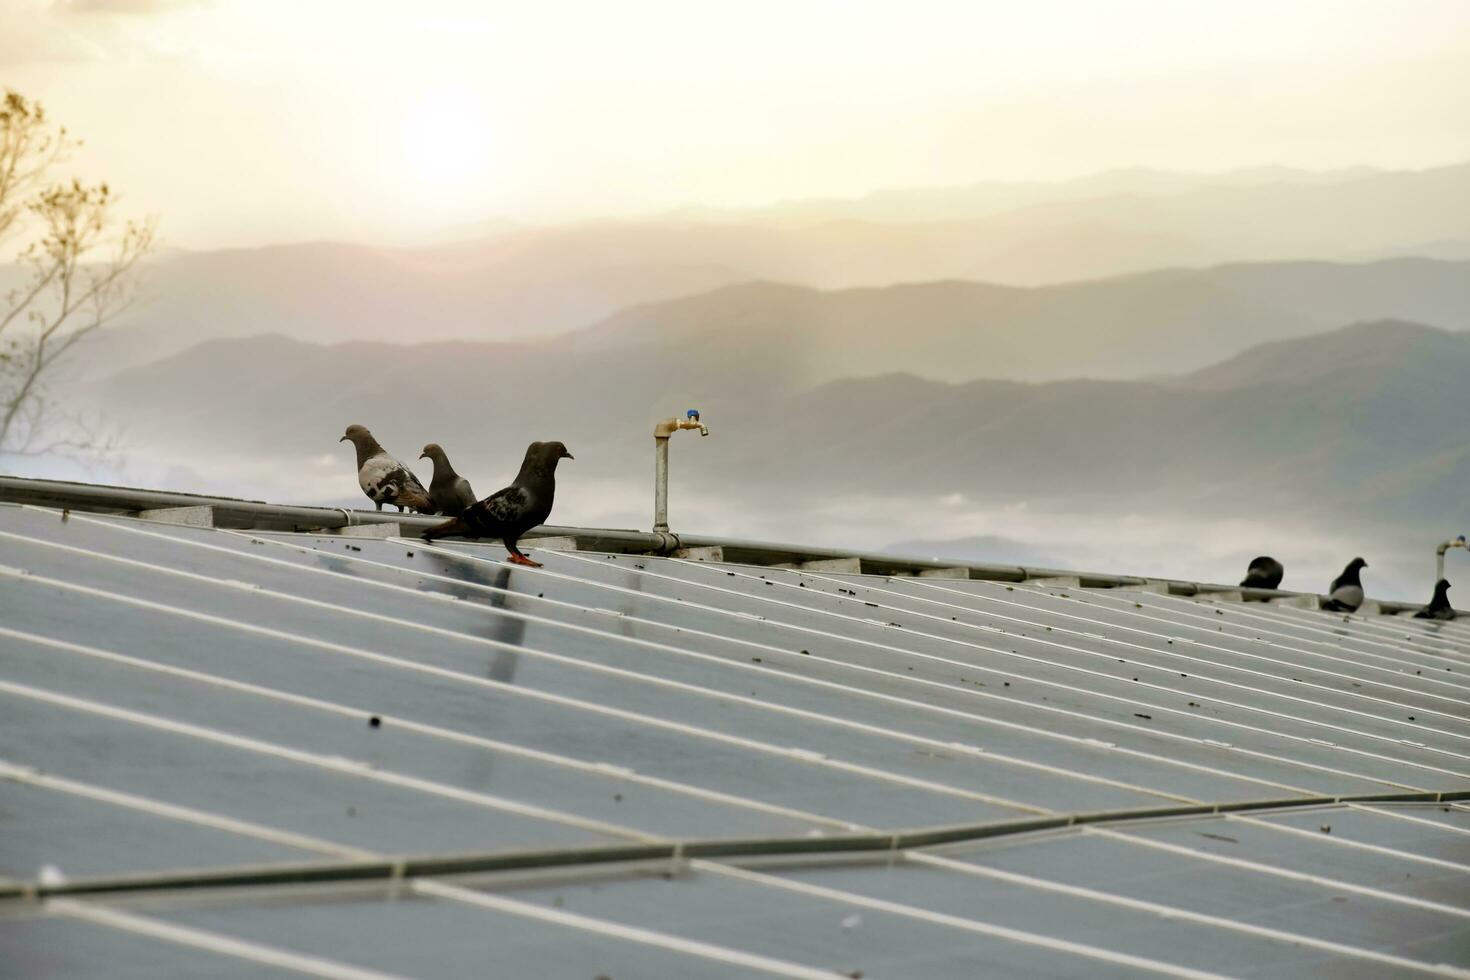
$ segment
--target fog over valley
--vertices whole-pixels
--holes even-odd
[[[1470,403],[1470,261],[1417,256],[1355,261],[1249,261],[1032,286],[941,277],[881,286],[757,280],[716,262],[673,265],[671,252],[612,267],[575,250],[534,253],[547,275],[526,275],[527,249],[514,229],[486,240],[398,252],[330,245],[164,256],[150,269],[145,299],[122,322],[79,349],[58,390],[120,437],[119,452],[101,460],[20,460],[13,470],[288,502],[359,506],[350,454],[335,441],[347,422],[362,422],[405,461],[433,440],[486,493],[510,479],[527,440],[562,438],[578,457],[564,472],[555,523],[644,528],[650,522],[653,421],[699,407],[714,435],[673,441],[673,516],[676,531],[998,562],[1233,582],[1253,555],[1270,551],[1288,564],[1288,588],[1321,589],[1351,551],[1369,553],[1373,594],[1417,598],[1436,543],[1469,525],[1470,444],[1457,423]],[[1381,177],[1280,182],[1284,195]],[[645,240],[684,235],[690,226],[653,222]],[[719,216],[718,221],[778,227],[770,214]],[[606,232],[571,228],[530,233],[537,240]],[[833,262],[825,249],[808,245],[808,268]]]

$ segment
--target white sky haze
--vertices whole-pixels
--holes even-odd
[[[170,245],[206,247],[327,238],[392,242],[495,216],[529,221],[637,214],[685,205],[744,206],[793,197],[858,195],[877,188],[1059,178],[1123,166],[1212,171],[1270,163],[1321,169],[1360,165],[1416,169],[1470,159],[1470,4],[1460,0],[1236,0],[1229,4],[1175,0],[878,3],[634,0],[615,3],[373,2],[329,0],[0,0],[0,83],[39,99],[89,145],[74,163],[79,173],[110,178],[138,211],[160,215]]]

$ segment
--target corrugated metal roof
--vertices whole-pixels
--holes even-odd
[[[850,976],[1430,974],[1470,976],[1470,626],[1176,596],[1153,591],[824,572],[583,551],[535,553],[544,569],[509,567],[499,546],[177,526],[125,518],[0,504],[0,876],[0,974],[142,976],[277,971],[327,976]]]

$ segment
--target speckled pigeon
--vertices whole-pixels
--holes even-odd
[[[354,424],[349,426],[340,441],[351,441],[356,449],[359,483],[362,490],[381,512],[384,504],[396,505],[401,513],[405,508],[431,515],[435,510],[429,495],[421,483],[406,466],[387,453],[366,427]]]

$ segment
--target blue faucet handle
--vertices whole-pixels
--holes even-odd
[[[696,409],[690,409],[686,411],[686,417],[696,421],[700,419],[700,411]]]

